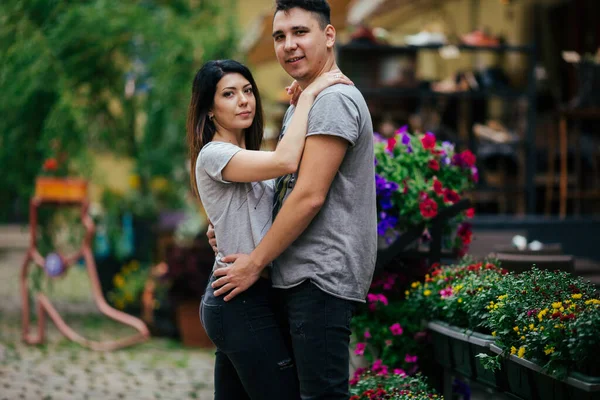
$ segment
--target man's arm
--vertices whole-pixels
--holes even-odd
[[[257,247],[250,255],[230,255],[222,259],[223,263],[235,261],[232,266],[218,269],[214,272],[214,276],[221,277],[212,284],[213,288],[221,287],[214,294],[218,296],[231,291],[223,300],[228,301],[251,286],[258,278],[262,269],[277,257],[293,242],[300,236],[320,210],[325,201],[332,182],[343,160],[349,143],[341,137],[329,135],[312,135],[307,138],[296,185],[284,203],[271,228]]]

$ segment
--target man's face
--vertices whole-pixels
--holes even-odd
[[[280,64],[289,75],[300,82],[310,82],[322,71],[328,59],[328,43],[334,44],[330,36],[328,41],[327,29],[322,30],[315,14],[300,8],[293,8],[286,12],[278,11],[275,15],[273,23],[273,34],[275,53]]]

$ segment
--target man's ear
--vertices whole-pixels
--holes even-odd
[[[336,31],[334,27],[330,24],[329,23],[325,29],[326,38],[326,44],[328,49],[332,49],[334,47],[336,38]]]

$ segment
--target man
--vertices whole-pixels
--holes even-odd
[[[276,182],[273,225],[257,248],[249,255],[229,255],[221,260],[234,265],[216,270],[215,295],[226,295],[224,300],[230,300],[257,280],[263,268],[272,262],[271,279],[279,294],[289,328],[303,399],[348,399],[350,321],[357,302],[364,302],[371,282],[376,256],[376,214],[372,123],[365,100],[355,86],[335,85],[319,94],[310,112],[305,148],[298,173],[279,178]],[[288,74],[304,88],[323,73],[337,69],[334,53],[336,30],[330,23],[330,9],[326,0],[277,0],[273,24],[273,38],[277,59]],[[284,116],[283,135],[294,112],[292,105]]]

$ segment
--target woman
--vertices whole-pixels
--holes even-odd
[[[192,184],[200,198],[219,238],[219,252],[216,256],[214,268],[226,266],[219,261],[223,254],[248,253],[254,249],[271,225],[273,185],[270,179],[296,171],[302,154],[309,111],[317,94],[328,86],[339,83],[352,84],[340,71],[325,73],[303,91],[297,100],[296,111],[284,137],[273,152],[259,151],[263,134],[263,116],[259,93],[250,71],[240,63],[231,60],[209,61],[198,72],[194,80],[187,124],[187,132],[191,158]],[[260,399],[300,399],[296,372],[291,355],[275,316],[271,299],[271,285],[266,271],[252,287],[229,302],[215,296],[209,281],[200,308],[200,317],[209,336],[217,347],[215,366],[215,400]]]

